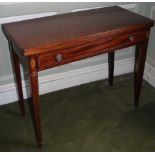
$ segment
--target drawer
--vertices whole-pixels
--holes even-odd
[[[64,49],[52,51],[53,50],[49,51],[45,54],[38,56],[38,66],[39,70],[41,70],[57,66],[65,64],[79,60],[90,57],[94,56],[111,51],[127,47],[135,44],[145,39],[147,34],[144,30],[143,32],[134,33],[125,35],[117,36],[119,37],[103,38],[103,39],[96,37],[95,39],[93,38],[92,40],[90,39],[82,41],[81,41],[78,45],[76,41],[76,46],[73,44],[67,47],[67,44],[66,47]]]

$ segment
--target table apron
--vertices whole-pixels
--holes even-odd
[[[105,39],[97,38],[90,41],[90,40],[84,42],[80,42],[78,46],[76,42],[76,47],[74,44],[66,49],[51,51],[46,52],[46,54],[39,55],[37,58],[37,62],[38,68],[39,71],[53,67],[59,66],[65,64],[76,61],[94,56],[112,51],[123,48],[131,46],[143,41],[147,38],[147,31],[143,31],[135,33],[124,35],[116,37],[106,38]]]

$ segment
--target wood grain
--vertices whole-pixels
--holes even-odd
[[[46,52],[46,54],[40,54],[38,57],[38,69],[41,70],[47,69],[53,67],[58,66],[72,62],[86,58],[109,52],[115,50],[130,46],[143,40],[146,39],[146,33],[145,31],[141,31],[143,32],[132,33],[125,35],[114,37],[115,36],[102,39],[102,37],[94,37],[92,40],[88,39],[82,40],[78,42],[77,41],[75,46],[74,44],[65,45],[69,47],[67,48],[65,48],[57,47],[57,50],[51,50]],[[56,61],[56,55],[58,54],[62,54],[63,56],[63,60],[61,61],[60,62]],[[134,38],[132,39],[134,40],[130,40],[130,37]]]
[[[32,101],[33,107],[32,105],[34,117],[35,127],[36,135],[37,143],[38,147],[41,147],[42,145],[42,138],[41,125],[40,110],[39,95],[38,77],[38,72],[36,66],[36,59],[35,57],[31,57],[29,60],[29,63],[30,77],[31,90],[32,96]]]
[[[71,41],[77,42],[76,40],[80,38],[91,37],[101,35],[103,36],[112,32],[112,34],[117,33],[122,33],[128,29],[130,30],[130,32],[137,28],[139,29],[146,29],[151,26],[152,26],[154,22],[152,20],[126,10],[117,6],[109,7],[98,9],[83,11],[82,12],[70,13],[48,17],[38,18],[40,19],[34,19],[23,21],[5,24],[2,25],[3,32],[8,36],[11,41],[16,42],[17,46],[22,49],[25,55],[38,54],[42,49],[45,53],[45,48],[51,47],[54,44],[58,44],[60,43],[64,45],[66,41],[70,42]],[[41,48],[39,52],[37,48]]]

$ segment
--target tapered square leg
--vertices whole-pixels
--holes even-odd
[[[34,58],[30,58],[29,61],[30,78],[31,89],[33,109],[33,113],[35,126],[36,135],[37,143],[38,147],[42,147],[42,138],[41,123],[40,110],[39,95],[38,77],[38,73],[36,65],[36,59]]]
[[[148,45],[148,41],[147,39],[143,42],[142,42],[136,46],[135,57],[134,75],[134,102],[135,106],[138,106],[139,105],[139,101],[141,89],[143,77],[144,70],[146,57],[147,49]]]
[[[11,42],[9,42],[9,46],[11,55],[12,64],[14,72],[15,81],[16,83],[19,100],[19,104],[22,117],[23,116],[25,116],[25,113],[24,100],[23,96],[22,83],[20,69],[20,65],[18,56],[16,54],[13,49]]]
[[[108,79],[109,81],[109,86],[112,86],[113,85],[113,81],[114,67],[114,56],[115,52],[109,52],[108,55],[108,69],[109,73],[108,71],[109,75],[108,73],[109,77]]]

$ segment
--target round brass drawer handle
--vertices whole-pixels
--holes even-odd
[[[58,62],[62,61],[64,57],[63,58],[63,54],[59,53],[58,54],[57,53],[55,57],[57,62]]]
[[[129,40],[132,41],[134,41],[134,37],[133,36],[129,36]]]

